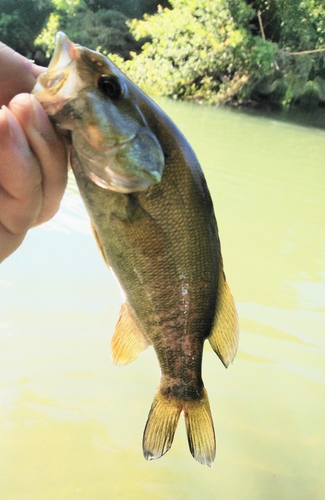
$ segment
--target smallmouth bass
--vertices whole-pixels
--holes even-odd
[[[161,369],[161,379],[149,413],[143,436],[143,454],[149,460],[161,457],[171,447],[180,414],[184,414],[190,451],[198,462],[211,466],[215,458],[216,446],[215,435],[208,397],[202,381],[201,368],[204,342],[207,338],[226,368],[236,355],[238,341],[238,325],[235,305],[224,275],[218,230],[211,199],[202,170],[192,149],[180,131],[164,112],[108,59],[99,53],[73,43],[62,33],[58,33],[55,51],[47,71],[39,77],[33,92],[58,126],[71,131],[72,146],[71,163],[79,190],[90,217],[95,237],[104,259],[114,272],[126,296],[112,340],[111,348],[113,361],[118,364],[128,364],[150,345],[154,347]]]

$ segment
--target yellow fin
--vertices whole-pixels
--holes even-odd
[[[202,397],[198,400],[186,401],[184,408],[185,421],[186,425],[189,446],[192,456],[199,462],[204,465],[212,466],[215,458],[216,450],[216,443],[213,422],[208,397],[206,390],[203,387]]]
[[[233,360],[237,352],[239,332],[238,331],[238,318],[234,300],[231,294],[230,289],[226,281],[221,261],[220,266],[218,292],[216,312],[212,331],[208,339],[211,345],[211,346],[225,366],[228,367],[229,363]]]
[[[174,436],[182,409],[182,404],[176,398],[168,398],[161,393],[160,389],[158,389],[150,410],[145,428],[143,438],[143,451],[144,457],[148,460],[158,459],[168,451],[172,444]]]
[[[123,303],[120,310],[120,314],[111,343],[111,354],[114,363],[124,365],[132,361],[148,347],[149,343],[144,336],[133,317],[129,307],[127,303]]]
[[[201,399],[191,400],[188,399],[184,400],[178,398],[165,396],[160,388],[155,396],[148,418],[145,428],[143,438],[143,452],[144,456],[147,460],[158,459],[168,451],[172,444],[174,436],[179,419],[180,413],[184,412],[186,426],[189,446],[192,456],[202,464],[212,466],[215,457],[216,447],[214,428],[207,393],[203,387]]]

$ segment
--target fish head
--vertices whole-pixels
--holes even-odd
[[[157,137],[150,127],[137,101],[136,94],[141,92],[108,58],[96,51],[91,50],[74,43],[63,33],[59,32],[56,37],[56,47],[47,71],[39,76],[33,92],[53,121],[60,127],[71,131],[72,144],[85,174],[100,187],[123,193],[128,193],[145,190],[161,180],[165,163],[163,151]]]

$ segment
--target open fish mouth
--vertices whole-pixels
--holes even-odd
[[[85,87],[85,83],[81,80],[76,67],[76,61],[78,50],[78,45],[73,43],[64,33],[58,32],[56,36],[56,43],[53,55],[49,64],[47,71],[39,76],[33,91],[35,95],[42,104],[48,115],[52,116],[57,114],[70,100],[76,96],[81,89]],[[60,124],[62,128],[69,128],[71,127]]]
[[[72,65],[75,58],[76,52],[76,46],[64,33],[59,31],[56,35],[56,42],[55,49],[48,67],[48,71],[63,69],[66,69],[70,65]]]

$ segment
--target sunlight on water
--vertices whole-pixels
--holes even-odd
[[[226,371],[210,348],[206,347],[203,363],[203,376],[209,395],[218,439],[216,463],[212,469],[200,466],[189,454],[183,420],[179,425],[173,446],[166,456],[155,462],[145,462],[141,449],[142,432],[159,376],[158,363],[151,348],[136,361],[124,368],[114,367],[110,360],[110,342],[122,297],[114,278],[104,265],[92,237],[88,219],[71,177],[59,214],[46,225],[31,231],[20,249],[0,266],[0,500],[157,499],[323,500],[325,492],[325,181],[325,135],[323,131],[229,110],[208,108],[162,100],[161,105],[176,122],[192,144],[203,166],[214,202],[220,233],[226,274],[237,303],[241,330],[239,352],[233,365]]]

